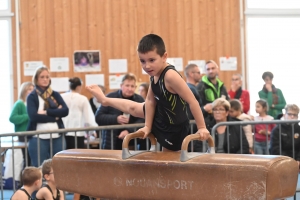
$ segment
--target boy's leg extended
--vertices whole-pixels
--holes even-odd
[[[109,106],[121,111],[125,113],[127,113],[135,117],[144,118],[144,113],[143,109],[144,103],[140,103],[133,101],[125,99],[115,98],[107,98],[107,96],[104,102],[103,101],[103,106]]]
[[[125,99],[115,98],[109,98],[105,96],[100,88],[96,85],[90,85],[92,86],[87,86],[86,89],[92,93],[96,98],[99,103],[104,106],[109,106],[121,111],[125,113],[128,113],[133,116],[141,118],[145,118],[144,117],[143,107],[144,103],[140,103]]]

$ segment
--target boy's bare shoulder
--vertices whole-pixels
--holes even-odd
[[[13,195],[11,198],[11,200],[21,200],[28,199],[28,198],[27,194],[23,191],[21,190],[17,190]]]
[[[62,190],[58,190],[60,191],[60,200],[64,200],[65,199],[64,196],[64,192]]]
[[[37,198],[40,199],[46,199],[46,197],[50,195],[51,197],[52,195],[48,188],[44,187],[43,187],[39,189],[36,195]]]
[[[165,81],[175,81],[180,79],[183,80],[182,76],[176,71],[171,69],[166,72],[164,77]]]

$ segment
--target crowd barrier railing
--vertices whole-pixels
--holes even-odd
[[[111,134],[111,143],[113,144],[113,131],[116,129],[120,129],[133,128],[136,130],[139,128],[144,126],[144,123],[137,124],[117,125],[100,126],[96,127],[91,127],[68,129],[49,130],[41,131],[30,131],[10,133],[0,133],[0,149],[5,149],[0,155],[4,155],[6,149],[12,149],[12,158],[13,176],[13,180],[15,180],[14,174],[14,149],[23,148],[25,151],[25,166],[28,166],[28,159],[27,155],[28,151],[28,141],[26,137],[24,143],[12,140],[15,136],[32,136],[37,135],[38,139],[40,135],[47,134],[59,133],[63,135],[69,132],[75,132],[75,145],[77,148],[77,132],[81,132],[83,131],[87,132],[92,131],[99,131],[99,137],[97,141],[98,147],[101,150],[101,141],[102,139],[101,134],[103,130],[110,130]],[[219,126],[239,125],[241,130],[243,126],[248,125],[262,124],[266,124],[266,129],[269,124],[275,124],[279,125],[279,130],[281,133],[281,125],[288,123],[300,123],[300,120],[291,120],[287,121],[279,120],[275,120],[271,121],[247,121],[221,122],[216,124],[212,129],[211,134],[215,140],[216,131]],[[195,120],[190,120],[190,132],[193,133],[197,130],[194,130]],[[90,136],[86,138],[86,145],[89,149],[91,144],[95,144],[95,142],[90,140]],[[9,142],[3,142],[2,138],[12,137]],[[293,157],[295,157],[294,137],[293,140]],[[137,150],[137,143],[135,139],[134,144],[134,149]],[[2,198],[3,200],[3,186],[1,183],[1,188]],[[206,146],[202,145],[203,149],[202,152],[206,152]],[[146,141],[147,149],[149,149],[149,140]],[[191,151],[194,151],[193,146],[193,140],[191,143]],[[40,157],[39,146],[39,141],[38,144],[38,158]],[[280,155],[281,153],[281,137],[279,137],[280,141]],[[52,145],[50,145],[50,154],[52,153]],[[62,145],[64,145],[64,136],[60,138],[63,140]],[[0,172],[2,172],[2,163],[0,166]],[[229,137],[229,133],[229,129],[227,129],[227,134]],[[2,184],[2,174],[0,179]],[[13,190],[16,191],[15,184]],[[297,192],[299,192],[300,188],[297,188]],[[294,126],[292,130],[294,134]],[[50,137],[50,141],[53,139]],[[112,145],[111,149],[113,149],[113,145]],[[54,155],[49,155],[52,157]],[[242,134],[242,131],[239,132]],[[64,150],[64,146],[62,147]],[[41,164],[39,161],[39,165]],[[242,145],[242,139],[241,142]]]

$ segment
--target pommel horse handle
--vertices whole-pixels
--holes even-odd
[[[123,160],[133,156],[141,153],[148,152],[148,151],[133,151],[131,154],[128,148],[129,143],[131,139],[138,138],[143,138],[145,133],[141,131],[138,131],[127,135],[126,135],[123,141],[122,146],[122,158]],[[156,145],[157,143],[155,138],[153,134],[151,133],[149,133],[147,137],[149,138],[151,143],[151,147],[149,151],[156,152]]]
[[[191,134],[187,136],[186,136],[182,143],[180,159],[181,162],[184,162],[189,160],[193,158],[198,156],[203,155],[203,153],[199,153],[195,152],[188,153],[187,149],[190,142],[190,141],[195,140],[200,140],[200,135],[198,134]],[[209,152],[213,154],[215,153],[215,148],[213,139],[211,135],[210,134],[207,140],[209,147],[208,153]]]

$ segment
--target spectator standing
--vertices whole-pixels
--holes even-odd
[[[254,146],[254,150],[255,154],[260,154],[265,155],[269,154],[268,151],[269,146],[270,148],[270,136],[271,132],[274,127],[274,124],[256,124],[254,127],[255,139]],[[254,117],[254,121],[270,121],[275,119],[271,116],[267,114],[268,110],[268,104],[265,100],[261,99],[256,102],[256,111],[259,115]]]
[[[272,83],[274,75],[270,72],[264,72],[262,76],[262,80],[263,79],[265,83],[262,90],[257,94],[259,94],[259,98],[262,99],[266,100],[269,106],[268,115],[272,116],[273,118],[277,118],[278,115],[282,114],[282,109],[284,109],[286,102],[283,94],[281,90],[280,89],[275,87]]]
[[[206,75],[203,76],[201,80],[197,86],[197,88],[201,98],[201,100],[204,111],[203,115],[206,116],[209,114],[212,114],[212,103],[215,99],[219,98],[223,98],[227,100],[229,100],[230,99],[226,88],[224,84],[218,77],[219,70],[219,66],[212,60],[211,60],[206,63],[205,68],[206,66]]]
[[[33,91],[34,87],[34,85],[30,82],[24,82],[20,87],[19,94],[19,98],[15,103],[9,118],[10,122],[14,124],[15,130],[15,132],[21,132],[26,131],[29,119],[27,112],[26,106],[27,104],[26,100],[28,95]],[[23,161],[24,159],[23,168],[25,168],[26,164],[26,158],[25,149],[23,148],[22,147]],[[20,142],[24,142],[25,141],[24,136],[20,136],[18,137]],[[28,158],[27,162],[30,167],[30,160],[29,153],[27,154]]]
[[[69,79],[69,83],[70,91],[61,95],[69,109],[69,113],[67,117],[62,118],[65,128],[80,128],[93,126],[94,127],[98,126],[95,121],[95,118],[87,97],[81,95],[82,83],[81,79],[77,77]],[[84,139],[85,141],[86,131],[80,131],[78,132],[68,132],[66,135],[66,149],[85,148]]]
[[[240,101],[242,105],[243,111],[246,115],[247,114],[250,108],[250,96],[248,91],[243,89],[242,88],[242,75],[240,74],[233,74],[231,81],[231,88],[228,92],[228,94],[230,97],[230,99],[236,99]]]
[[[33,91],[28,95],[27,100],[27,111],[29,118],[29,122],[27,127],[27,131],[42,131],[49,130],[64,129],[64,125],[61,117],[67,116],[69,111],[67,106],[61,96],[58,92],[52,90],[50,86],[51,83],[49,69],[43,66],[38,68],[37,68],[33,77],[33,82],[35,87]],[[63,150],[65,145],[63,143],[63,135],[58,133],[52,133],[50,134],[34,135],[33,137],[29,137],[29,143],[28,148],[31,160],[31,165],[38,167],[40,163],[54,155],[58,152]],[[39,149],[37,148],[39,143]],[[51,150],[51,145],[52,147],[52,153]],[[38,158],[38,153],[40,154]]]

